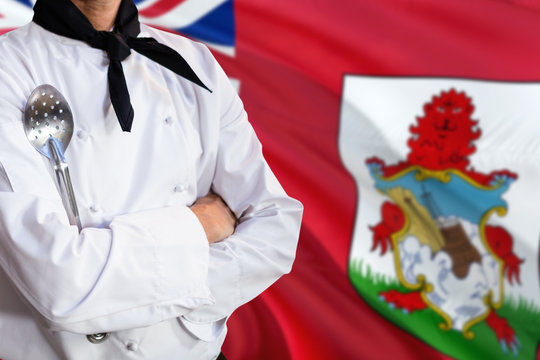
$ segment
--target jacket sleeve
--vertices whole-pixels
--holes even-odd
[[[214,328],[219,327],[234,310],[257,296],[284,274],[290,272],[295,256],[303,209],[301,204],[287,195],[274,175],[263,157],[261,145],[248,121],[246,113],[240,100],[226,79],[225,74],[221,73],[223,87],[218,90],[225,94],[224,109],[222,113],[217,154],[217,162],[212,187],[214,191],[222,197],[238,218],[238,224],[234,234],[225,240],[211,245],[208,284],[216,302],[199,308],[192,311],[182,317],[184,324],[191,330],[208,334],[212,332],[200,325],[214,322]],[[220,331],[214,331],[215,336]]]
[[[0,265],[27,303],[33,307],[49,328],[85,334],[141,327],[183,315],[196,308],[214,301],[206,284],[209,253],[208,243],[202,226],[187,206],[172,206],[117,216],[113,218],[108,228],[85,228],[79,234],[76,226],[70,226],[58,192],[49,174],[51,165],[27,142],[20,119],[21,111],[17,104],[6,102],[7,96],[0,99]]]

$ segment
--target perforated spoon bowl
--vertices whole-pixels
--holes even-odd
[[[27,101],[23,122],[27,138],[38,151],[51,160],[56,176],[64,206],[71,224],[77,225],[80,232],[81,226],[75,196],[72,186],[67,162],[64,155],[73,134],[73,116],[68,103],[61,93],[51,85],[45,84],[39,86],[32,92]]]

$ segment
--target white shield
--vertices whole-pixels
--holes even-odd
[[[420,292],[429,309],[441,315],[441,329],[462,332],[465,338],[473,339],[476,325],[485,320],[491,310],[502,308],[525,312],[518,304],[525,304],[534,316],[540,314],[539,246],[540,228],[540,83],[516,83],[440,78],[402,78],[355,76],[345,76],[341,112],[339,146],[343,162],[355,180],[359,191],[356,218],[349,264],[351,280],[362,297],[385,316],[431,344],[430,336],[417,333],[406,325],[405,319],[373,300],[379,296],[375,290],[397,288]],[[435,170],[413,164],[410,160],[415,151],[408,145],[410,140],[427,142],[432,146],[445,147],[445,141],[435,137],[437,132],[426,128],[427,139],[419,139],[413,128],[433,126],[427,120],[420,126],[418,118],[429,117],[424,106],[443,93],[453,90],[471,99],[474,109],[471,118],[476,121],[473,131],[481,130],[481,136],[468,142],[476,148],[467,157],[469,164],[466,171],[453,168],[451,161]],[[451,251],[436,245],[442,239],[441,235],[429,235],[443,228],[443,224],[454,224],[477,254],[464,275],[451,268],[461,256],[449,254]],[[397,205],[404,215],[404,225],[399,231],[392,229],[391,242],[374,241],[374,229],[382,220],[382,206],[388,202]],[[501,259],[488,243],[487,227],[502,229],[510,236],[511,254],[523,262],[515,264],[509,255]],[[369,166],[375,156],[387,166],[402,169],[391,176]],[[496,188],[507,181],[491,173],[507,171],[518,175],[495,194]],[[530,337],[526,330],[519,330],[520,324],[512,324],[519,338]],[[400,204],[402,198],[412,198],[417,207]],[[539,335],[530,339],[530,353],[534,352]],[[459,181],[469,187],[466,193],[460,187],[447,185]],[[484,176],[492,179],[483,185],[476,181]],[[460,206],[445,207],[445,199]],[[384,245],[388,250],[381,255]]]

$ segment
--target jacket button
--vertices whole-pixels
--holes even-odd
[[[93,334],[87,335],[87,337],[88,341],[94,344],[99,344],[105,341],[109,337],[110,333],[95,333],[97,334]]]
[[[130,351],[137,351],[138,349],[138,344],[134,342],[129,341],[126,345],[127,350]]]
[[[88,134],[86,131],[82,130],[81,130],[77,132],[77,137],[82,140],[85,141],[87,140],[89,135]]]
[[[186,184],[179,184],[175,186],[173,190],[176,193],[178,193],[186,191],[188,187]]]

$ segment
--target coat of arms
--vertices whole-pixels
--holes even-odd
[[[512,168],[492,169],[481,172],[471,165],[471,157],[477,153],[476,143],[483,135],[481,121],[474,118],[475,107],[473,98],[465,91],[449,88],[434,93],[423,105],[422,112],[409,122],[409,134],[406,141],[409,152],[400,161],[388,162],[376,153],[363,155],[363,161],[375,193],[376,205],[369,208],[378,215],[357,225],[356,231],[363,234],[361,241],[370,242],[369,251],[351,253],[350,276],[353,284],[368,302],[387,317],[442,351],[458,358],[472,358],[489,353],[493,358],[516,357],[533,359],[540,336],[540,309],[537,302],[521,297],[511,297],[512,289],[522,287],[521,267],[530,260],[516,249],[513,227],[505,225],[505,216],[514,209],[505,199],[505,193],[520,182],[520,173]],[[534,335],[518,330],[520,317],[538,319],[532,323]],[[370,261],[377,256],[380,260]],[[475,348],[480,344],[485,348]]]

